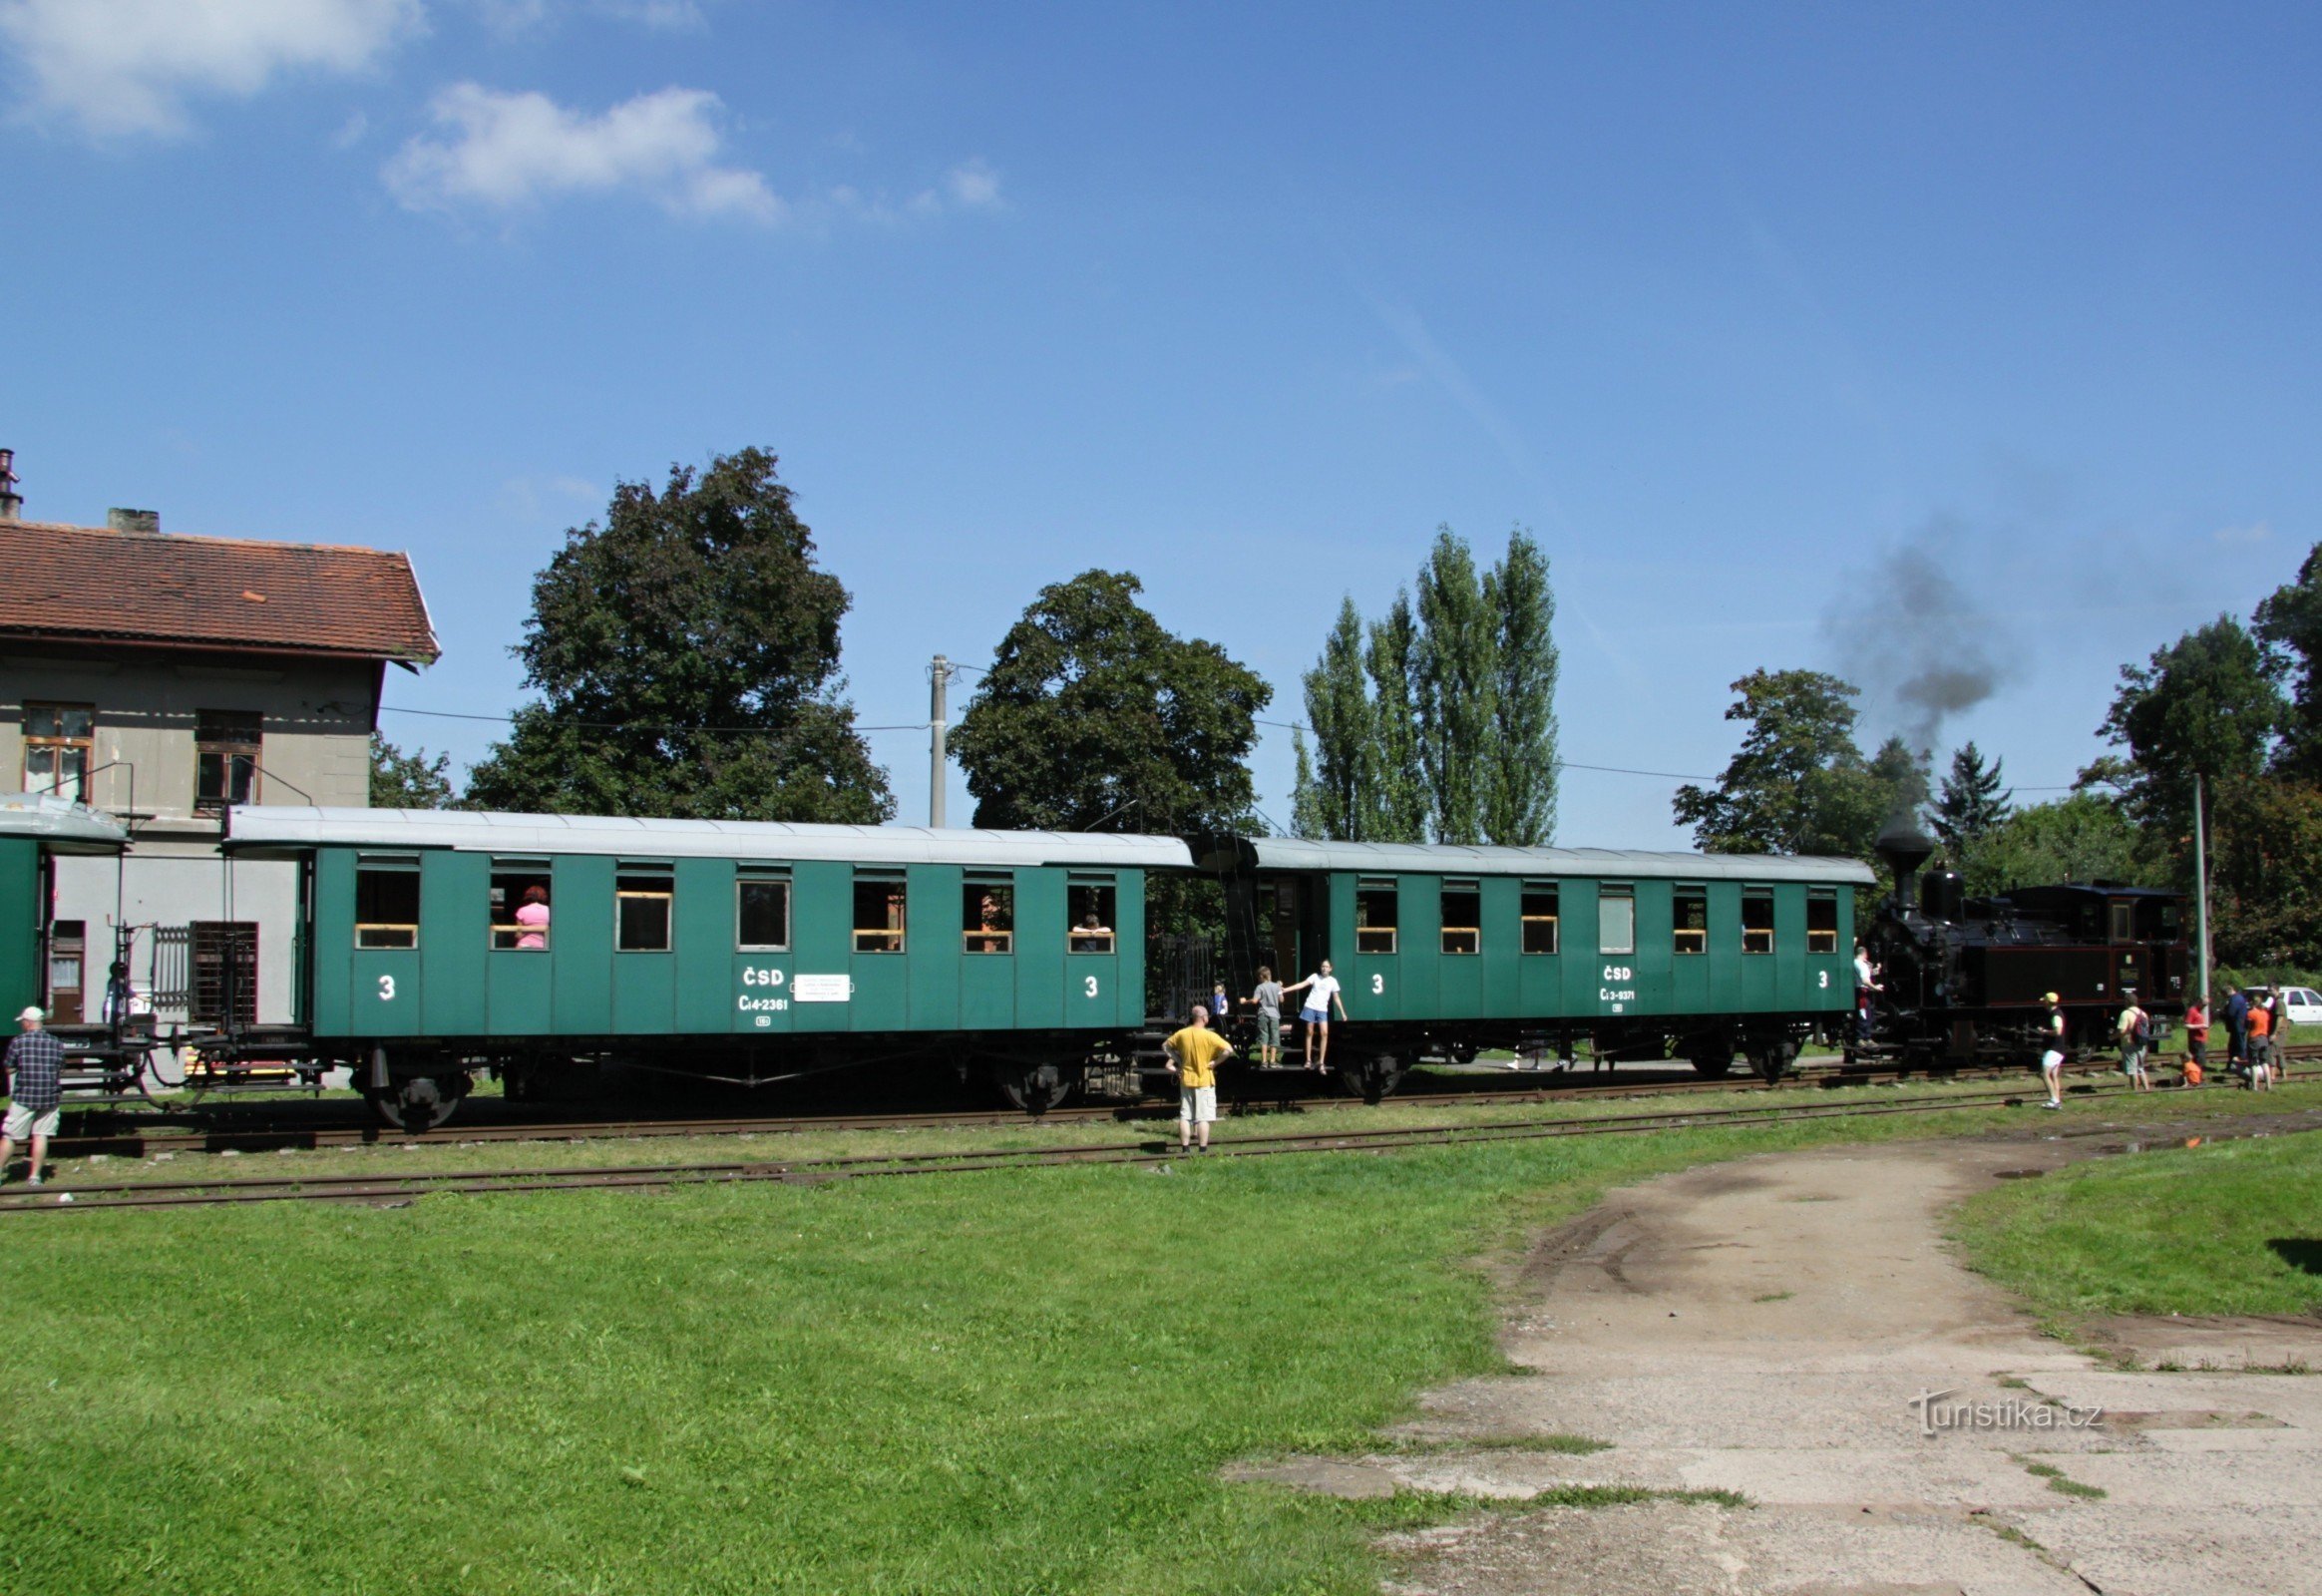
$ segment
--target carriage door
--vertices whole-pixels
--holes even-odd
[[[1116,877],[1110,874],[1072,872],[1067,879],[1065,1021],[1071,1027],[1102,1027],[1117,1022],[1119,969],[1117,924],[1118,906]]]

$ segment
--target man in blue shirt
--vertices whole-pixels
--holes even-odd
[[[2246,1074],[2249,1062],[2248,1045],[2248,1023],[2249,1003],[2246,995],[2237,988],[2230,995],[2224,1010],[2229,1035],[2228,1066],[2235,1071]]]
[[[12,1100],[0,1129],[0,1178],[4,1178],[17,1139],[29,1134],[31,1153],[30,1185],[41,1186],[48,1140],[58,1130],[63,1044],[43,1028],[44,1014],[38,1006],[25,1008],[18,1017],[23,1034],[11,1039],[4,1058]]]

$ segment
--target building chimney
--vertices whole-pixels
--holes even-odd
[[[13,469],[13,449],[0,449],[0,520],[21,520],[23,498],[15,491],[19,480]]]
[[[114,507],[107,511],[107,525],[109,530],[124,533],[160,534],[162,530],[159,511]]]

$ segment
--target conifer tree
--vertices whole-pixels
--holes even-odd
[[[1987,766],[1976,744],[1972,740],[1954,754],[1933,811],[1933,827],[1955,862],[1976,842],[2005,821],[2013,811],[2012,791],[2002,791],[2002,759],[1995,759]]]

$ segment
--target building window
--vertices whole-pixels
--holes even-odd
[[[903,953],[906,949],[907,886],[902,876],[857,874],[853,890],[853,946],[856,953]]]
[[[617,952],[669,952],[672,946],[673,877],[665,867],[642,866],[618,869],[615,879]]]
[[[1394,881],[1381,879],[1358,879],[1355,900],[1355,943],[1357,953],[1389,955],[1397,952],[1398,888]]]
[[[964,951],[970,954],[1012,954],[1013,886],[1011,878],[995,876],[979,877],[969,876],[963,885],[962,931]]]
[[[1111,955],[1117,953],[1117,937],[1114,928],[1117,909],[1117,893],[1114,878],[1076,875],[1067,879],[1068,951],[1077,954]]]
[[[1600,888],[1599,909],[1599,952],[1605,954],[1633,954],[1635,950],[1635,913],[1634,888],[1624,885]]]
[[[1774,905],[1772,892],[1765,890],[1748,889],[1744,891],[1742,904],[1742,953],[1746,955],[1771,954],[1774,950]]]
[[[550,948],[552,901],[550,866],[546,860],[496,859],[490,880],[490,948],[501,951],[544,952]]]
[[[1522,934],[1522,953],[1529,955],[1556,955],[1559,950],[1559,890],[1556,884],[1532,882],[1524,884],[1521,890],[1520,910]]]
[[[742,952],[787,952],[790,946],[790,922],[791,882],[786,874],[744,871],[737,880],[736,915],[736,948]]]
[[[358,860],[355,882],[356,892],[354,944],[357,949],[395,950],[416,948],[419,929],[422,880],[417,859],[365,859]]]
[[[1675,889],[1673,896],[1673,952],[1677,955],[1701,955],[1707,953],[1707,903],[1705,890],[1700,887],[1681,887]]]
[[[22,786],[27,793],[52,794],[77,802],[87,802],[87,780],[92,764],[94,710],[92,706],[28,703],[24,707],[24,775]]]
[[[1837,902],[1835,892],[1827,890],[1809,891],[1806,907],[1806,921],[1807,953],[1812,954],[1836,954],[1839,950]]]
[[[196,711],[196,811],[214,812],[228,806],[255,802],[262,736],[262,715],[254,712],[202,710]]]
[[[1480,894],[1478,884],[1472,881],[1445,881],[1440,890],[1440,951],[1446,955],[1476,955],[1480,948]]]
[[[251,922],[194,922],[190,925],[191,965],[190,1022],[196,1025],[254,1024],[256,1020],[258,926]]]

